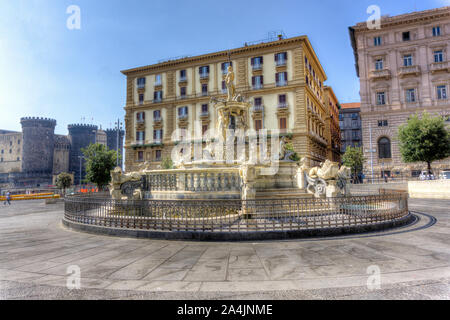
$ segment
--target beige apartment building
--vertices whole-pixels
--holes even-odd
[[[329,105],[324,83],[327,77],[307,37],[303,36],[284,39],[280,36],[278,40],[192,57],[188,57],[122,71],[127,77],[127,90],[125,123],[126,127],[125,149],[126,153],[126,171],[133,170],[138,165],[144,162],[149,162],[152,168],[157,168],[163,159],[170,156],[176,140],[171,138],[175,129],[186,129],[194,136],[194,123],[199,123],[203,132],[214,127],[217,120],[216,111],[210,101],[211,97],[225,98],[226,94],[225,77],[228,66],[232,66],[235,76],[236,91],[253,104],[248,119],[249,129],[279,129],[291,140],[296,151],[309,159],[311,165],[317,165],[332,154],[328,147],[331,143],[327,120],[330,116]],[[333,96],[333,103],[337,104],[337,98]]]
[[[441,8],[391,17],[382,17],[380,29],[368,29],[366,21],[349,28],[356,61],[356,69],[360,80],[361,110],[363,142],[366,159],[373,159],[374,176],[389,175],[415,176],[427,167],[424,163],[406,164],[402,162],[397,139],[398,127],[406,122],[409,117],[417,112],[421,113],[426,110],[430,113],[445,116],[449,121],[450,111],[450,101],[448,96],[449,84],[450,24],[450,7]],[[449,159],[432,164],[435,171],[450,169]],[[371,166],[370,161],[365,168],[366,177],[371,175]]]

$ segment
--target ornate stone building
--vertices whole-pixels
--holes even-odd
[[[33,187],[51,185],[55,180],[55,176],[62,172],[73,173],[75,185],[79,183],[80,179],[80,160],[79,156],[83,155],[81,149],[92,143],[98,143],[106,145],[114,151],[117,147],[117,135],[112,135],[116,130],[99,131],[97,126],[82,124],[68,125],[69,135],[58,135],[54,133],[56,120],[46,118],[26,117],[21,119],[22,132],[16,132],[4,130],[0,130],[0,185],[11,187],[21,187],[26,186]],[[82,158],[81,167],[83,168],[81,178],[85,178],[84,162]],[[122,142],[120,145],[120,155],[122,155]],[[122,132],[119,138],[124,138]]]
[[[332,88],[326,85],[325,90],[326,94],[325,99],[325,104],[328,105],[327,123],[327,140],[332,143],[328,144],[327,158],[335,162],[340,163],[341,159],[341,134],[339,120],[339,113],[340,105],[338,100]]]
[[[344,154],[348,146],[355,147],[362,147],[362,132],[360,112],[360,103],[343,103],[339,112],[339,123],[341,131],[341,153]]]
[[[212,127],[217,120],[216,110],[209,104],[211,96],[226,97],[225,77],[228,66],[232,65],[235,75],[235,89],[252,103],[249,119],[249,129],[278,129],[292,141],[295,151],[308,159],[311,166],[317,165],[328,157],[332,158],[331,139],[332,131],[328,128],[332,114],[329,110],[330,100],[325,90],[326,75],[307,37],[300,36],[292,38],[278,40],[194,57],[188,57],[122,71],[127,76],[126,111],[125,123],[126,127],[125,149],[126,153],[126,170],[133,170],[141,163],[146,161],[151,162],[151,168],[157,168],[163,159],[171,156],[171,151],[176,141],[171,140],[173,131],[182,127],[194,135],[194,123],[199,122],[203,132]],[[333,95],[331,104],[337,105],[337,98]]]
[[[391,17],[382,17],[380,29],[368,29],[365,21],[350,28],[350,35],[356,61],[356,70],[360,79],[361,111],[365,157],[370,159],[372,154],[375,177],[384,173],[391,175],[415,176],[422,170],[426,169],[426,165],[422,163],[407,165],[402,162],[397,139],[398,127],[407,121],[408,117],[417,112],[421,113],[425,110],[432,114],[438,114],[446,117],[450,116],[450,102],[448,98],[449,82],[450,26],[450,7],[441,8]],[[434,171],[450,169],[450,160],[433,163]],[[365,168],[366,177],[370,175],[371,168],[369,164]]]

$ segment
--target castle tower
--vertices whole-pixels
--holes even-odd
[[[71,147],[69,157],[69,171],[74,173],[74,181],[75,185],[80,184],[80,159],[79,157],[83,156],[82,148],[86,148],[91,144],[95,144],[97,135],[98,127],[94,125],[82,124],[73,124],[68,126],[69,136],[71,143]],[[81,181],[85,178],[86,173],[85,168],[85,163],[84,159],[81,159]]]
[[[119,153],[121,160],[120,158],[119,166],[122,167],[123,159],[123,143],[125,134],[125,130],[120,130],[119,135],[117,129],[108,129],[106,130],[107,138],[107,145],[108,149],[117,151],[117,147],[119,147]],[[116,140],[119,139],[119,141]]]
[[[51,176],[53,169],[54,143],[54,132],[56,125],[56,120],[46,118],[24,117],[21,120],[23,139],[22,172],[27,173],[34,173],[47,174]]]

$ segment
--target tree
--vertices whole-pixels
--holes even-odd
[[[446,127],[444,118],[440,116],[432,117],[426,112],[424,112],[421,119],[417,114],[411,117],[406,124],[400,126],[398,134],[400,151],[403,161],[407,163],[420,162],[426,162],[428,166],[428,171],[431,175],[431,165],[433,161],[441,160],[450,156],[450,135],[449,131]]]
[[[352,169],[352,171],[354,179],[356,179],[359,173],[363,170],[363,166],[366,160],[364,156],[362,148],[358,147],[354,147],[348,146],[350,147],[347,147],[346,151],[342,158],[343,164],[348,167]]]
[[[81,149],[86,159],[86,180],[93,183],[97,185],[99,189],[103,189],[107,185],[108,185],[111,179],[110,171],[113,170],[116,164],[116,152],[113,150],[108,150],[107,147],[101,144],[90,144],[86,149]]]
[[[56,184],[59,189],[63,189],[64,195],[66,191],[66,188],[69,188],[72,184],[72,177],[70,174],[63,172],[58,175],[56,180]]]

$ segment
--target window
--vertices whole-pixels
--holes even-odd
[[[385,92],[378,92],[377,95],[377,105],[385,105],[386,103],[386,99]]]
[[[188,107],[186,106],[182,107],[181,106],[178,110],[178,117],[182,119],[182,118],[186,118],[188,115]]]
[[[437,50],[439,51],[434,51],[434,62],[437,63],[443,62],[444,58],[443,60],[443,51],[441,50]]]
[[[144,102],[144,94],[139,94],[139,103],[141,106]]]
[[[186,70],[180,70],[180,81],[186,81],[187,77],[186,79]]]
[[[253,76],[252,79],[252,85],[254,90],[261,89],[263,88],[263,76]]]
[[[162,84],[162,78],[160,74],[156,74],[158,75],[155,75],[155,86],[158,86]]]
[[[186,87],[180,87],[180,96],[183,98],[187,97],[186,96]]]
[[[375,70],[382,70],[383,68],[383,59],[377,59],[375,62]]]
[[[18,143],[20,146],[21,141],[19,138]]]
[[[262,129],[262,120],[258,119],[259,120],[255,120],[254,125],[255,123],[255,131],[258,132]]]
[[[410,33],[409,31],[407,32],[403,32],[402,35],[402,40],[405,41],[410,41]]]
[[[281,73],[276,73],[276,86],[286,86],[287,84],[287,72],[279,72]]]
[[[379,35],[378,37],[374,37],[374,46],[381,46],[381,38]]]
[[[381,159],[390,159],[391,157],[391,143],[389,139],[385,137],[383,137],[378,141],[379,157]]]
[[[433,27],[432,32],[433,30],[433,36],[436,37],[441,35],[441,31],[440,26],[435,26],[437,27]]]
[[[258,70],[262,69],[263,59],[263,57],[255,57],[251,59],[251,63],[253,70]]]
[[[444,85],[440,85],[442,86],[437,86],[437,98],[438,100],[442,100],[447,99],[447,93],[446,86]]]
[[[280,118],[279,121],[280,126],[279,129],[282,130],[286,130],[287,128],[287,121],[286,121],[287,119],[283,117],[284,118]]]
[[[359,130],[352,130],[352,139],[355,140],[359,140]]]
[[[162,140],[163,134],[163,130],[161,129],[157,129],[159,130],[154,130],[153,133],[153,140],[156,142],[160,142]]]
[[[287,107],[286,99],[286,95],[284,94],[278,96],[278,105],[280,108],[284,108]]]
[[[254,98],[254,106],[258,106],[258,107],[262,106],[262,98],[260,97],[256,97],[258,98]]]
[[[136,118],[137,122],[144,122],[145,120],[145,112],[139,112],[136,114]]]
[[[162,155],[162,151],[160,150],[156,150],[155,153],[155,161],[161,161]]]
[[[403,58],[403,63],[405,67],[412,66],[413,62],[412,57],[412,55],[405,55]]]
[[[154,102],[157,103],[162,101],[163,97],[163,91],[155,91],[154,94]]]
[[[209,76],[209,66],[203,66],[199,68],[200,79],[201,78],[208,78]]]
[[[287,52],[282,52],[284,53],[279,53],[275,54],[275,60],[276,66],[282,66],[286,65],[287,57]]]
[[[358,113],[352,113],[351,116],[352,119],[358,119]]]
[[[202,96],[207,96],[208,94],[208,85],[206,84],[202,84]]]
[[[161,111],[159,110],[154,110],[153,114],[153,118],[156,122],[157,121],[161,120]]]
[[[229,67],[231,66],[232,68],[232,62],[224,62],[226,63],[222,63],[221,68],[223,74],[227,74],[228,70],[228,66]]]
[[[410,103],[415,102],[416,102],[416,100],[415,89],[407,89],[405,93],[406,95],[406,102]]]
[[[388,125],[388,120],[379,120],[378,123],[378,127],[387,127]]]
[[[145,131],[137,131],[136,134],[136,141],[140,142],[144,142],[145,140]]]
[[[145,87],[146,79],[147,78],[138,78],[137,81],[137,85],[139,89],[141,89]]]

